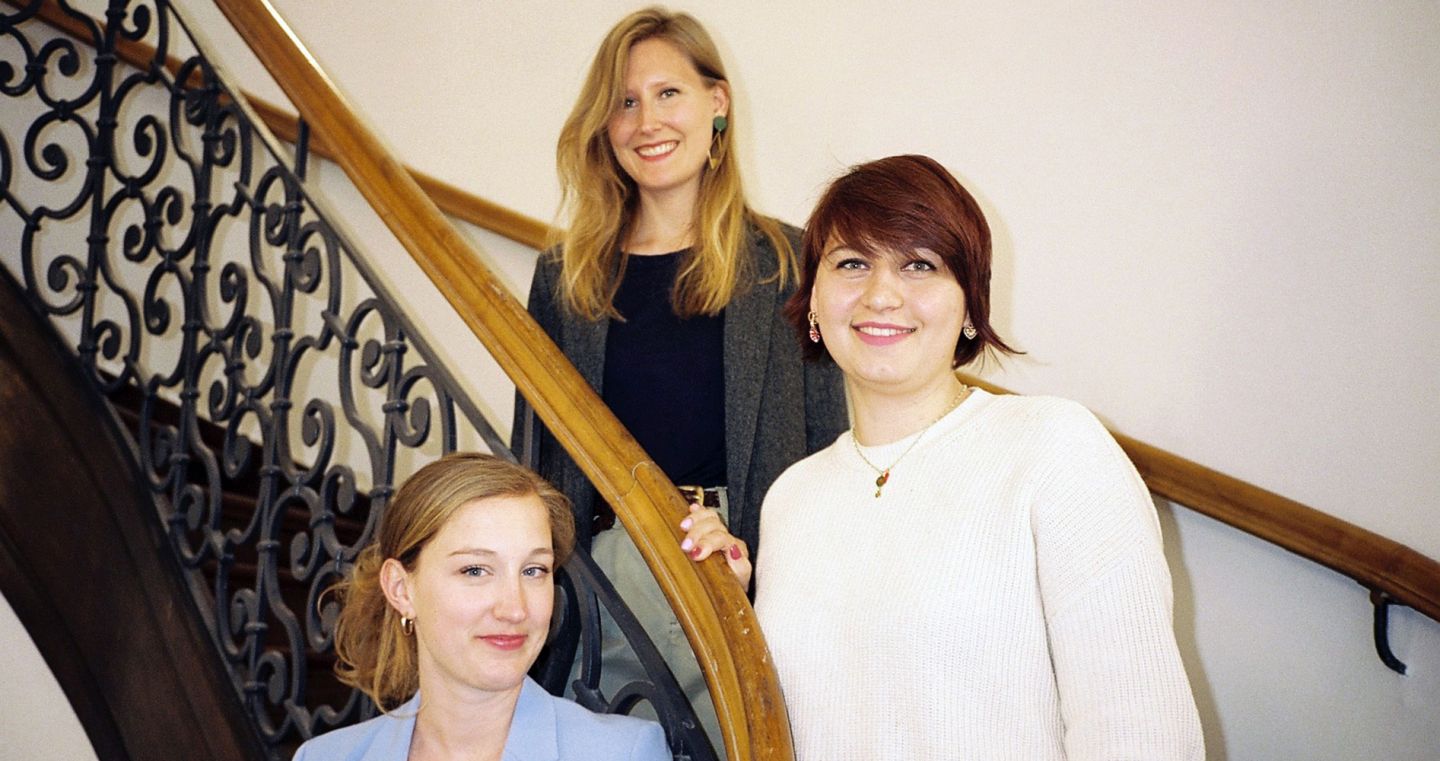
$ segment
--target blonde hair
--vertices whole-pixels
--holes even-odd
[[[728,83],[718,49],[702,25],[690,15],[652,6],[626,16],[609,31],[596,54],[579,97],[561,131],[557,147],[557,167],[569,221],[560,238],[561,265],[560,294],[568,308],[585,318],[620,317],[612,303],[623,266],[620,247],[637,205],[637,187],[616,160],[606,132],[609,121],[624,99],[624,74],[632,46],[647,39],[664,39],[684,54],[709,86]],[[742,254],[751,224],[770,240],[777,254],[777,285],[783,288],[795,271],[795,254],[778,221],[753,211],[745,202],[734,138],[734,97],[730,99],[729,129],[714,136],[710,152],[717,162],[715,168],[703,167],[693,224],[696,233],[693,253],[681,264],[670,299],[677,316],[716,315],[752,281],[751,265]]]
[[[335,629],[336,673],[342,682],[363,692],[385,712],[406,701],[418,688],[418,658],[415,637],[402,632],[399,613],[388,603],[379,580],[380,569],[387,558],[397,558],[408,571],[415,568],[421,551],[461,507],[476,500],[505,496],[538,496],[546,508],[557,568],[568,557],[574,545],[574,523],[568,499],[541,477],[524,467],[485,453],[452,453],[421,468],[404,483],[384,511],[375,540],[365,547],[344,579],[330,590],[342,606]]]

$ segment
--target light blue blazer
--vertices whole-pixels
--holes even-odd
[[[503,755],[504,761],[673,761],[658,723],[624,716],[595,714],[571,701],[552,696],[527,676],[521,689]],[[406,761],[420,701],[418,695],[390,713],[315,737],[300,746],[292,761]]]

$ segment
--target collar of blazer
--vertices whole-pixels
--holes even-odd
[[[503,761],[559,761],[559,750],[557,744],[558,729],[553,699],[535,682],[527,676],[523,683],[505,747]]]
[[[527,676],[522,685],[504,750],[503,761],[558,761],[557,721],[553,703],[547,692]],[[368,747],[361,761],[395,761],[408,756],[420,704],[419,693],[390,713],[390,719]]]

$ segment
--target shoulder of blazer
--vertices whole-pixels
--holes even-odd
[[[569,700],[553,697],[556,727],[562,758],[579,757],[576,753],[587,753],[586,757],[594,759],[671,759],[665,741],[663,731],[656,722],[618,714],[597,714]]]
[[[640,758],[670,759],[658,723],[621,715],[595,714],[570,700],[551,695],[527,676],[522,685],[505,750],[505,761],[549,761],[553,759],[630,759],[632,749],[659,749],[659,755],[645,754]]]
[[[778,253],[770,238],[756,225],[751,222],[748,226],[747,246],[749,259],[750,273],[756,281],[750,285],[764,284],[773,279],[778,271]],[[801,234],[801,230],[787,223],[779,222],[781,231],[798,257]]]
[[[547,329],[553,327],[546,322],[553,322],[558,305],[559,297],[557,286],[560,277],[561,265],[558,255],[558,249],[550,249],[539,254],[532,276],[529,291],[527,295],[527,310]]]

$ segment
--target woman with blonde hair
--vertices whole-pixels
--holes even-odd
[[[529,310],[665,473],[695,501],[720,511],[741,541],[758,550],[761,500],[769,485],[788,465],[831,442],[846,426],[843,389],[834,365],[803,364],[779,311],[794,286],[794,252],[799,232],[749,207],[742,187],[732,86],[715,44],[693,16],[651,7],[628,15],[606,34],[557,144],[557,163],[568,222],[557,245],[540,259],[530,291]],[[535,467],[573,499],[581,544],[587,546],[660,648],[716,739],[704,684],[682,632],[635,548],[583,474],[550,434],[542,430],[535,445]],[[606,691],[643,675],[609,626],[601,682]]]
[[[375,541],[362,550],[337,593],[342,606],[334,634],[340,680],[364,692],[384,713],[379,717],[312,738],[298,749],[295,761],[443,759],[528,759],[666,761],[671,758],[659,725],[630,717],[596,715],[567,700],[552,697],[527,676],[548,635],[554,596],[553,572],[573,548],[574,530],[568,500],[532,471],[488,454],[451,454],[418,470],[400,489],[381,517]]]

